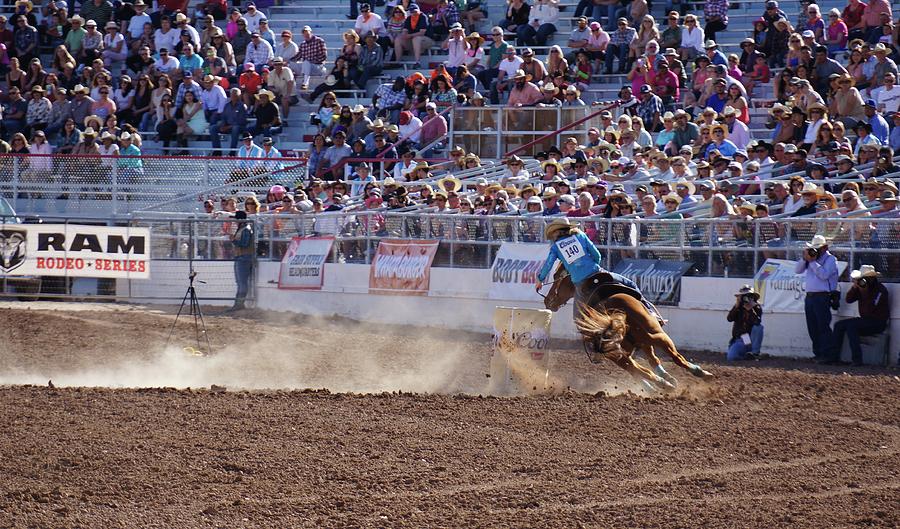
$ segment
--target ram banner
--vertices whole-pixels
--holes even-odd
[[[330,253],[334,240],[333,236],[326,237],[297,237],[293,238],[281,262],[278,284],[278,289],[321,289],[324,281],[324,265]]]
[[[490,299],[525,301],[541,302],[542,298],[536,293],[534,287],[538,274],[547,258],[550,246],[546,244],[522,243],[507,243],[502,245],[494,261],[491,272],[492,274],[489,295]],[[548,278],[547,283],[553,280]]]
[[[371,265],[369,287],[371,293],[407,295],[427,295],[430,287],[430,270],[438,245],[438,241],[423,240],[419,241],[386,239],[380,242],[374,259]]]
[[[805,286],[805,274],[795,274],[796,261],[777,259],[767,259],[757,272],[754,278],[754,287],[760,294],[760,302],[766,312],[786,312],[803,313],[806,293]],[[837,261],[838,275],[842,275],[848,266],[847,262]]]
[[[150,229],[143,228],[41,224],[5,224],[0,227],[0,276],[52,276],[145,279],[150,278]]]

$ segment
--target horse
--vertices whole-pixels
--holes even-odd
[[[684,358],[678,351],[674,343],[663,329],[655,316],[650,314],[633,290],[614,281],[610,275],[601,273],[594,278],[599,289],[589,299],[589,303],[576,307],[575,323],[585,342],[585,349],[591,362],[598,363],[605,357],[651,388],[655,387],[667,391],[674,390],[678,381],[664,369],[655,353],[655,347],[664,350],[678,366],[687,370],[694,376],[705,379],[712,378],[713,374]],[[575,285],[563,267],[558,268],[549,292],[544,299],[545,308],[555,312],[575,296]],[[633,357],[633,352],[639,348],[644,351],[653,368],[653,371],[638,363]]]

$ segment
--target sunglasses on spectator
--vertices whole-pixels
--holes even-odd
[[[109,92],[107,91],[100,91],[100,94],[109,94]]]

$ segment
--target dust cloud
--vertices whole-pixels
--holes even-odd
[[[50,380],[58,387],[104,387],[121,388],[172,387],[176,388],[222,386],[232,389],[326,389],[335,392],[372,393],[390,391],[437,393],[477,392],[478,388],[464,384],[456,373],[461,360],[460,351],[445,349],[440,352],[426,352],[414,358],[404,357],[402,366],[376,351],[364,354],[327,347],[267,347],[264,342],[251,347],[227,348],[208,356],[197,356],[179,347],[169,347],[154,355],[141,359],[123,359],[101,366],[92,366],[74,370],[60,370],[49,367],[40,371],[0,373],[0,384],[45,384]]]

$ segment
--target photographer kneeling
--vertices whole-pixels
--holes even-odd
[[[872,265],[862,265],[859,270],[851,271],[851,278],[853,282],[845,297],[847,303],[860,302],[858,306],[860,317],[845,319],[837,322],[834,327],[834,335],[835,349],[840,353],[845,333],[852,353],[852,361],[854,365],[862,365],[862,356],[859,336],[868,336],[878,334],[884,331],[890,319],[890,310],[889,293],[885,286],[876,279],[881,275]]]
[[[759,355],[763,338],[762,313],[762,307],[758,302],[760,295],[749,285],[745,285],[735,294],[736,302],[727,315],[727,321],[733,322],[732,335],[727,354],[728,361],[751,359]],[[745,342],[744,335],[749,335],[750,343]]]

